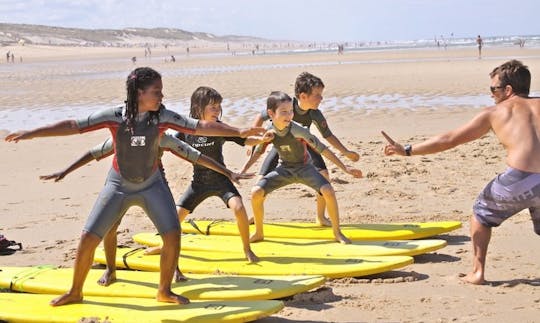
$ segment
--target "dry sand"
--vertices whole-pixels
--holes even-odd
[[[150,65],[164,74],[165,102],[185,100],[198,85],[212,86],[233,102],[262,99],[272,90],[283,90],[292,94],[295,76],[305,70],[321,77],[326,85],[324,96],[340,104],[338,109],[323,101],[321,106],[335,135],[347,146],[361,154],[361,160],[355,165],[364,171],[365,179],[354,179],[333,166],[329,167],[336,191],[343,223],[366,223],[453,220],[463,221],[463,228],[442,236],[450,244],[437,252],[415,257],[415,263],[405,268],[365,279],[344,279],[329,281],[323,289],[299,295],[287,301],[285,309],[261,322],[484,322],[495,321],[536,322],[540,308],[540,255],[536,250],[538,241],[527,213],[519,213],[494,231],[487,261],[487,286],[474,286],[462,283],[457,275],[471,269],[471,246],[468,234],[472,203],[486,182],[505,169],[504,151],[493,135],[436,155],[403,158],[383,156],[384,138],[378,133],[384,129],[398,141],[415,143],[441,131],[449,130],[468,120],[479,111],[475,104],[450,104],[444,99],[431,107],[414,107],[415,98],[463,98],[488,96],[489,73],[493,67],[511,58],[521,58],[533,74],[532,92],[539,94],[540,50],[512,48],[485,48],[483,60],[476,59],[476,49],[412,50],[335,54],[313,54],[246,56],[179,56],[175,64],[163,62],[166,53],[154,53],[152,60],[139,59],[138,66]],[[16,144],[1,142],[0,233],[23,243],[24,250],[9,256],[0,256],[0,264],[7,266],[51,264],[68,267],[72,266],[80,231],[103,183],[111,160],[91,163],[57,183],[39,181],[38,176],[59,170],[109,135],[105,130],[88,134],[61,138],[42,138]],[[35,113],[58,106],[75,105],[120,104],[124,96],[124,77],[134,66],[129,60],[132,49],[53,48],[25,46],[5,49],[24,53],[24,64],[1,64],[0,112],[24,107]],[[270,195],[266,203],[267,221],[309,221],[315,218],[314,192],[300,186],[290,186]],[[191,177],[191,165],[166,154],[164,161],[168,180],[176,198],[183,192]],[[131,234],[154,229],[151,223],[141,210],[134,208],[125,216],[119,231],[119,243],[130,244]],[[198,207],[191,217],[233,219],[231,212],[216,198],[208,200]],[[248,125],[262,106],[245,109],[224,106],[224,121],[237,126]],[[375,101],[385,95],[398,95],[393,108],[376,108],[378,102],[370,102],[370,110],[355,103],[354,98],[372,96]],[[229,167],[238,171],[243,161],[244,149],[227,143],[224,156]],[[177,73],[180,67],[187,69],[221,68],[225,71],[184,75]],[[248,180],[239,189],[249,207],[249,190],[256,180]],[[0,122],[0,127],[9,128],[8,118]]]

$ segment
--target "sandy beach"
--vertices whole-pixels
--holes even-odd
[[[340,209],[342,223],[418,222],[452,220],[463,221],[463,228],[439,237],[448,241],[448,246],[436,252],[415,257],[415,263],[400,270],[369,277],[332,280],[319,290],[299,295],[288,301],[281,312],[260,322],[537,322],[540,309],[540,256],[535,247],[539,237],[534,233],[528,212],[518,214],[493,231],[487,262],[487,285],[473,286],[461,282],[458,275],[471,269],[471,246],[468,231],[473,202],[486,183],[505,169],[504,151],[493,134],[440,154],[407,158],[385,157],[382,152],[385,142],[379,131],[384,130],[400,142],[414,143],[466,122],[483,107],[493,104],[489,94],[489,72],[496,66],[512,58],[521,59],[532,72],[531,93],[540,95],[540,48],[485,47],[481,61],[477,57],[476,48],[420,49],[334,53],[316,53],[269,55],[204,55],[193,49],[188,57],[183,48],[156,49],[151,59],[141,57],[142,49],[28,46],[2,47],[2,54],[9,50],[25,59],[7,65],[3,56],[0,65],[0,137],[13,130],[31,128],[58,120],[85,115],[98,108],[120,105],[125,98],[124,79],[135,66],[151,66],[162,73],[166,106],[181,113],[187,112],[189,96],[197,86],[204,85],[216,88],[223,95],[223,121],[236,126],[247,126],[264,107],[266,95],[275,89],[294,94],[294,80],[300,72],[307,71],[322,78],[326,85],[321,108],[334,134],[348,147],[362,155],[356,166],[364,172],[364,179],[355,179],[328,162]],[[24,250],[0,258],[0,263],[5,266],[52,264],[64,267],[72,267],[79,235],[111,165],[111,158],[89,164],[57,183],[38,180],[39,176],[58,171],[110,135],[106,130],[68,137],[43,138],[15,143],[0,142],[3,159],[0,168],[3,179],[0,185],[0,233],[23,244]],[[311,221],[315,219],[315,196],[309,188],[293,185],[272,193],[265,203],[267,221]],[[163,159],[168,181],[176,199],[190,183],[192,167],[167,153]],[[134,245],[130,238],[134,233],[153,230],[153,225],[140,208],[132,208],[124,218],[119,231],[119,244]],[[232,215],[216,197],[200,205],[190,217],[197,219],[233,219]],[[244,161],[244,148],[229,143],[225,147],[225,161],[230,169],[239,170]],[[247,207],[254,179],[245,181],[239,188]],[[409,282],[394,282],[396,277],[412,277]],[[175,62],[165,61],[172,52],[177,53]],[[133,56],[139,56],[136,65],[129,60]]]

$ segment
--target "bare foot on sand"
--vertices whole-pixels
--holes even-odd
[[[188,278],[178,269],[175,270],[175,274],[174,276],[175,282],[184,282],[188,280]]]
[[[342,244],[350,244],[351,242],[351,240],[346,237],[340,232],[339,233],[335,234],[337,233],[334,234],[335,238],[335,241],[340,242]]]
[[[262,241],[264,239],[264,235],[256,232],[255,233],[251,235],[250,240],[251,243],[258,242],[258,241]]]
[[[249,251],[245,252],[245,255],[247,259],[250,263],[254,263],[259,261],[259,260],[258,256],[255,255],[251,249]]]
[[[76,303],[81,302],[83,298],[82,295],[73,295],[69,292],[52,300],[49,304],[52,306],[59,306],[67,304]]]
[[[156,298],[158,302],[165,302],[181,304],[187,304],[191,303],[189,299],[179,295],[175,294],[170,291],[169,292],[163,293],[158,292],[158,294]]]
[[[108,286],[116,281],[116,276],[115,272],[116,271],[112,272],[108,269],[106,269],[102,276],[100,278],[97,282],[99,285],[104,286]]]
[[[317,225],[325,227],[330,227],[332,225],[330,220],[327,218],[323,216],[322,218],[317,217],[316,222]]]
[[[478,285],[482,285],[486,283],[485,279],[483,278],[482,274],[473,272],[472,272],[468,274],[466,274],[460,273],[459,276],[461,280],[467,283]]]

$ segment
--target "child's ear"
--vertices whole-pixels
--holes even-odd
[[[270,116],[272,120],[275,114],[273,113],[275,112],[270,109],[267,109],[267,113],[269,117]]]
[[[309,95],[307,93],[303,92],[301,94],[300,92],[298,99],[299,101],[303,101],[306,100]]]

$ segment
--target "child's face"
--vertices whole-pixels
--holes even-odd
[[[268,110],[270,116],[275,127],[280,130],[286,128],[290,123],[293,117],[293,109],[292,102],[282,102],[277,108],[275,112]]]
[[[300,93],[299,99],[300,105],[302,109],[318,109],[319,106],[323,98],[322,94],[324,89],[323,87],[314,87],[312,90],[311,94],[304,93]]]
[[[163,86],[161,79],[157,79],[153,84],[143,90],[138,89],[138,100],[139,112],[158,111],[161,103],[164,96],[162,92]]]
[[[220,117],[222,111],[220,102],[219,104],[214,102],[209,104],[204,107],[202,119],[206,121],[218,121]]]

